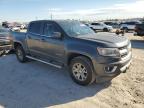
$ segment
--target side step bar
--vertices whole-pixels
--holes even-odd
[[[42,63],[47,64],[54,67],[61,69],[63,67],[58,65],[57,65],[44,61],[30,56],[25,56],[28,58],[33,60],[38,61]]]

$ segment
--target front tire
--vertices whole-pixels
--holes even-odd
[[[23,63],[27,61],[26,55],[24,50],[23,50],[22,46],[17,46],[16,49],[16,55],[19,62]]]
[[[70,66],[70,74],[72,78],[77,84],[85,86],[90,84],[94,82],[95,80],[95,75],[91,61],[87,58],[82,56],[78,57],[77,57],[72,60]]]

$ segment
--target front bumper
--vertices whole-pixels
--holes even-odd
[[[130,60],[127,64],[120,68],[121,73],[122,72],[125,72],[130,66],[132,62],[132,60]]]
[[[95,60],[93,61],[94,65],[95,73],[96,71],[96,76],[100,78],[104,78],[109,77],[111,79],[115,77],[121,73],[123,72],[127,72],[126,71],[129,67],[132,61],[132,53],[131,52],[124,58],[120,58],[122,59],[116,62],[102,63],[97,63],[97,61]],[[108,72],[104,69],[107,67],[115,67],[115,69],[113,71],[109,72]]]

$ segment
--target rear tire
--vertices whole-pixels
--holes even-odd
[[[19,62],[23,63],[27,61],[26,54],[23,48],[21,47],[23,46],[17,46],[16,49],[16,55]]]
[[[104,32],[108,32],[110,31],[106,28],[104,28],[103,30]]]
[[[123,31],[127,33],[129,31],[127,27],[125,27],[121,30],[125,30]]]
[[[91,62],[88,58],[81,56],[75,58],[71,61],[70,66],[70,74],[74,82],[75,82],[80,85],[85,86],[90,84],[94,82],[95,80],[95,75],[92,63]]]

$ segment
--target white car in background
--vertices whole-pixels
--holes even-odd
[[[105,24],[101,22],[96,22],[98,23],[93,23],[89,24],[89,27],[93,29],[94,30],[100,30],[106,32],[112,31],[113,29],[113,27]]]
[[[122,23],[121,22],[120,29],[125,31],[126,32],[130,31],[134,31],[136,26],[136,24],[140,24],[142,22],[136,21],[131,21]]]
[[[11,29],[13,31],[18,31],[18,33],[21,29],[21,27],[20,26],[16,26]]]
[[[22,24],[20,28],[22,29],[26,29],[28,27],[24,24]]]

